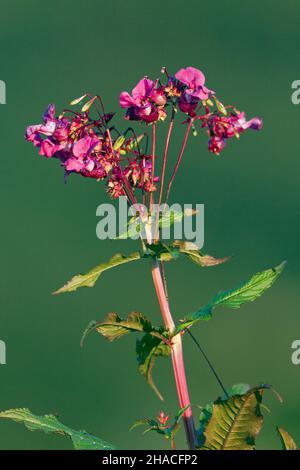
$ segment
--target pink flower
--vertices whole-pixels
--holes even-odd
[[[229,116],[220,115],[217,113],[210,113],[199,117],[203,121],[202,127],[208,127],[208,134],[210,138],[208,144],[209,151],[217,155],[219,155],[224,148],[227,140],[233,137],[237,137],[248,129],[258,130],[262,129],[263,125],[261,118],[256,117],[248,121],[246,120],[246,116],[244,112],[233,111]]]
[[[214,92],[205,87],[205,77],[203,73],[199,70],[193,67],[186,67],[188,68],[183,68],[178,71],[175,75],[176,79],[185,85],[186,85],[185,94],[189,95],[194,98],[198,98],[200,100],[207,100],[210,94],[213,94]]]
[[[233,124],[237,131],[240,133],[250,128],[254,130],[261,130],[263,126],[262,118],[256,117],[248,121],[246,120],[246,116],[244,112],[239,112],[233,122]]]
[[[198,105],[199,101],[199,100],[194,98],[190,95],[186,94],[183,94],[179,99],[178,103],[179,109],[183,112],[188,114],[189,116],[194,117],[196,114],[196,109]]]
[[[72,151],[72,155],[65,163],[65,167],[68,172],[80,172],[85,169],[88,172],[93,170],[95,165],[93,161],[89,156],[92,150],[98,145],[99,141],[97,137],[85,136],[76,142],[73,147]]]
[[[68,121],[66,118],[60,119],[55,119],[55,106],[51,103],[43,115],[43,123],[41,124],[28,126],[25,132],[25,136],[26,140],[32,142],[37,147],[41,148],[39,154],[47,157],[48,158],[53,156],[56,152],[64,146],[58,145],[67,140],[68,134]]]
[[[46,139],[42,141],[40,148],[39,155],[45,156],[48,158],[50,158],[54,156],[56,152],[60,149],[60,146],[54,143],[49,139]]]
[[[165,118],[165,114],[163,112],[163,107],[166,103],[167,99],[162,88],[154,88],[154,82],[146,77],[143,77],[132,91],[132,95],[125,91],[120,94],[120,106],[126,110],[127,108],[126,119],[133,120],[141,120],[148,123],[154,122]]]
[[[132,96],[127,92],[122,92],[120,95],[120,106],[125,109],[131,107],[131,106],[136,107],[140,107],[144,106],[153,88],[153,81],[145,77],[141,79],[132,91]]]
[[[225,139],[216,136],[212,136],[209,140],[208,145],[208,150],[216,155],[219,155],[224,148],[225,146]]]

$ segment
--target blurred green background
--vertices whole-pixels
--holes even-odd
[[[205,204],[205,251],[215,256],[234,255],[230,263],[205,270],[182,260],[167,265],[171,305],[176,318],[201,306],[219,290],[231,287],[255,272],[288,260],[288,267],[277,284],[260,299],[235,311],[220,309],[211,321],[197,326],[195,332],[228,387],[235,383],[271,383],[285,398],[282,406],[272,394],[266,394],[266,403],[271,410],[258,441],[260,449],[280,448],[274,425],[284,426],[300,444],[299,366],[291,365],[291,341],[300,338],[299,295],[299,136],[300,107],[291,103],[291,82],[299,78],[300,6],[298,1],[254,0],[250,2],[216,0],[212,2],[140,1],[53,0],[42,4],[36,0],[1,0],[0,78],[7,83],[7,104],[0,106],[1,198],[2,210],[0,339],[7,343],[7,365],[0,367],[0,408],[28,407],[35,413],[58,413],[63,422],[75,428],[83,428],[123,448],[161,448],[165,445],[155,433],[142,436],[140,429],[129,433],[129,425],[143,416],[156,416],[161,408],[172,414],[179,409],[169,360],[159,360],[154,371],[155,379],[166,399],[162,405],[137,370],[134,338],[127,337],[112,345],[93,333],[82,350],[79,346],[81,333],[90,320],[102,318],[110,310],[123,316],[132,310],[142,311],[158,323],[160,316],[147,263],[135,263],[105,273],[95,288],[55,297],[50,293],[76,273],[83,272],[118,251],[128,253],[135,248],[135,242],[99,241],[96,237],[96,205],[108,199],[102,184],[75,176],[65,186],[58,162],[38,157],[34,148],[23,140],[25,125],[39,122],[47,103],[55,102],[59,110],[85,91],[103,94],[108,111],[118,109],[117,122],[122,123],[122,113],[118,108],[118,95],[121,90],[130,90],[143,75],[157,76],[164,64],[173,72],[184,66],[191,65],[201,68],[207,76],[207,83],[226,104],[234,103],[251,117],[259,114],[265,120],[262,133],[249,132],[238,141],[231,141],[220,158],[207,153],[207,137],[203,133],[190,141],[173,195],[173,201]],[[221,394],[218,385],[190,339],[186,336],[184,347],[192,403],[205,404]],[[0,449],[71,449],[71,443],[64,438],[29,432],[16,423],[0,422]],[[174,162],[183,130],[179,125],[171,156]],[[179,447],[185,445],[182,432],[176,441]]]

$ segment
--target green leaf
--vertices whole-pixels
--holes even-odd
[[[85,274],[80,274],[76,275],[61,288],[54,292],[54,294],[58,294],[68,292],[76,291],[80,287],[93,287],[95,283],[103,272],[116,266],[117,266],[133,261],[138,260],[142,257],[139,252],[135,252],[127,256],[120,254],[116,254],[106,263],[100,264]]]
[[[161,215],[160,213],[159,222],[159,227],[161,228],[165,228],[170,227],[175,224],[175,223],[180,222],[185,218],[183,217],[191,217],[196,214],[197,214],[198,211],[193,209],[188,208],[183,211],[177,211],[173,209],[170,208],[170,210],[165,210]]]
[[[38,416],[33,414],[29,409],[24,408],[22,409],[11,409],[6,411],[0,412],[0,418],[10,419],[17,422],[23,423],[30,431],[41,430],[48,434],[49,433],[54,433],[66,436],[71,439],[76,450],[112,450],[116,449],[114,446],[98,438],[83,431],[76,431],[60,423],[54,415],[50,415]]]
[[[162,329],[154,328],[149,320],[146,316],[141,313],[133,312],[128,315],[127,319],[124,320],[119,317],[117,313],[109,313],[104,321],[95,324],[91,327],[94,328],[107,339],[110,341],[117,339],[131,332],[142,332],[161,336]]]
[[[236,384],[232,386],[230,390],[228,390],[228,394],[229,396],[238,395],[243,395],[247,393],[251,388],[249,384],[241,383],[240,384]]]
[[[285,450],[297,450],[297,446],[295,442],[291,436],[281,427],[277,427],[277,431],[279,435],[282,445],[282,449]]]
[[[162,341],[158,338],[150,334],[147,334],[143,336],[141,340],[137,340],[136,348],[137,358],[139,366],[139,370],[141,374],[145,377],[148,382],[150,386],[155,392],[162,401],[164,399],[156,386],[153,381],[152,375],[152,371],[155,363],[155,361],[158,356],[167,357],[171,354],[171,350],[170,346]]]
[[[210,301],[207,305],[196,312],[186,317],[180,325],[176,328],[175,333],[176,334],[188,327],[194,324],[200,320],[209,320],[212,316],[212,312],[215,307],[220,306],[235,308],[239,308],[244,303],[253,301],[262,295],[267,289],[271,287],[283,270],[286,263],[285,261],[277,267],[260,272],[252,276],[248,281],[244,282],[237,287],[226,291],[221,292]]]
[[[191,209],[186,209],[183,213],[172,209],[168,211],[166,211],[159,215],[159,229],[170,227],[177,222],[181,222],[184,217],[190,217],[196,214],[198,211]],[[143,221],[139,215],[134,215],[136,216],[131,217],[128,223],[127,223],[125,231],[121,232],[121,234],[114,238],[117,240],[120,239],[124,239],[131,238],[137,234],[145,232],[145,228],[148,223],[149,225],[149,220],[147,219]],[[153,216],[153,221],[156,222],[156,215]]]
[[[156,242],[158,243],[152,244],[146,244],[147,249],[147,253],[144,255],[147,257],[153,257],[157,258],[161,261],[170,261],[170,260],[178,258],[179,254],[179,252],[177,248],[172,245],[169,245],[160,241]]]
[[[212,404],[211,415],[208,413],[204,431],[202,436],[204,441],[199,450],[255,450],[255,439],[262,427],[263,421],[263,416],[260,408],[263,391],[269,387],[266,384],[249,390],[246,394],[240,395],[234,395],[226,399],[219,399]]]
[[[198,265],[205,267],[215,266],[224,263],[230,259],[230,257],[219,258],[215,258],[212,256],[202,253],[194,243],[190,242],[176,240],[173,244],[174,247],[178,247],[180,253],[184,254],[192,261]]]
[[[212,416],[213,410],[213,401],[204,407],[201,407],[201,411],[199,419],[199,428],[197,432],[200,444],[202,446],[205,440],[203,435],[205,428]],[[227,392],[227,396],[224,396],[220,399],[225,400],[232,396],[237,395],[243,395],[247,393],[251,389],[250,385],[246,384],[234,384]]]

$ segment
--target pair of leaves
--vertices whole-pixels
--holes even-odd
[[[92,269],[85,274],[80,274],[76,275],[62,287],[55,291],[54,294],[66,293],[75,291],[81,287],[93,287],[103,272],[112,268],[134,261],[154,256],[163,261],[168,261],[177,257],[182,253],[189,257],[193,261],[203,267],[213,266],[225,262],[228,258],[217,259],[207,255],[203,255],[198,249],[196,245],[185,242],[176,241],[171,245],[160,243],[148,245],[148,252],[142,255],[140,252],[135,252],[127,256],[120,254],[116,254],[109,259],[106,263],[102,263]]]
[[[12,420],[24,424],[30,431],[41,430],[48,434],[53,433],[65,436],[71,439],[74,447],[77,450],[115,450],[115,447],[99,438],[87,433],[84,431],[80,431],[74,430],[64,425],[53,415],[36,416],[29,409],[23,408],[21,409],[11,409],[6,411],[0,412],[0,418]]]
[[[218,306],[230,307],[235,309],[240,307],[244,303],[253,301],[262,295],[267,289],[271,287],[283,270],[286,263],[284,262],[277,267],[257,273],[245,282],[241,283],[238,287],[225,291],[221,292],[216,296],[205,306],[191,315],[187,316],[175,330],[175,334],[195,324],[200,320],[209,320],[212,316],[213,310]]]
[[[152,376],[152,372],[156,358],[160,356],[165,357],[169,356],[171,352],[171,348],[168,344],[169,339],[167,333],[161,328],[157,328],[153,327],[150,320],[143,314],[137,312],[133,312],[128,315],[127,319],[122,319],[115,313],[109,313],[103,322],[91,322],[85,331],[81,343],[82,343],[88,333],[95,329],[110,342],[120,338],[125,335],[133,332],[145,334],[140,340],[137,340],[136,347],[137,358],[140,372],[146,379],[151,387],[162,401],[163,397],[154,383]]]

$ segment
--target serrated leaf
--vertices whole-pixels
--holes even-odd
[[[167,357],[171,354],[171,350],[170,346],[162,341],[158,338],[150,334],[145,334],[141,340],[137,340],[136,347],[137,358],[139,366],[139,370],[141,374],[145,377],[148,382],[150,386],[155,392],[162,401],[164,399],[156,386],[153,381],[152,375],[152,371],[155,363],[155,361],[158,356]]]
[[[198,265],[202,267],[209,267],[218,265],[224,263],[230,259],[230,257],[219,258],[215,258],[212,256],[202,253],[194,243],[185,241],[176,240],[173,244],[174,247],[178,247],[180,253],[184,254],[192,261]]]
[[[53,293],[58,294],[68,292],[76,291],[80,287],[93,287],[95,283],[103,272],[116,266],[117,266],[133,261],[138,260],[142,257],[138,251],[127,256],[120,254],[116,254],[106,263],[100,264],[85,274],[79,274],[75,276],[62,287]]]
[[[263,417],[260,407],[263,391],[269,386],[261,386],[249,390],[246,394],[240,395],[234,395],[226,399],[218,399],[212,406],[212,412],[205,427],[203,434],[204,443],[199,450],[254,450],[256,437],[260,431],[263,423]]]
[[[297,446],[295,442],[291,436],[281,427],[277,427],[277,431],[279,435],[281,442],[283,451],[284,450],[297,450]]]
[[[196,210],[188,208],[183,211],[177,211],[173,209],[169,208],[172,210],[165,210],[161,215],[160,213],[159,223],[159,227],[161,228],[165,228],[170,227],[175,224],[175,223],[180,222],[185,218],[183,217],[192,217],[192,216],[197,214],[199,212]]]
[[[131,332],[142,332],[156,335],[160,335],[161,329],[155,329],[152,325],[150,320],[146,316],[141,313],[133,312],[128,315],[127,319],[124,320],[119,317],[117,313],[109,313],[104,321],[96,324],[94,328],[107,339],[110,341],[117,339]]]
[[[207,305],[196,312],[186,317],[180,325],[176,328],[175,333],[176,334],[188,327],[194,324],[200,320],[209,320],[212,316],[212,310],[218,306],[222,306],[234,308],[239,308],[244,303],[253,301],[262,295],[267,289],[271,287],[283,270],[286,263],[285,261],[276,267],[257,273],[251,277],[248,281],[244,282],[237,287],[226,291],[221,292],[210,301]]]
[[[53,433],[63,435],[68,437],[72,440],[74,448],[77,450],[112,450],[116,449],[114,446],[98,438],[83,431],[76,431],[64,425],[53,415],[36,416],[29,409],[23,408],[21,409],[11,409],[6,411],[0,412],[0,418],[9,419],[18,422],[23,423],[30,431],[41,430],[48,434],[49,433]]]
[[[204,431],[208,423],[212,416],[213,408],[213,402],[212,402],[201,408],[201,412],[199,418],[199,428],[197,432],[200,447],[202,446],[205,440],[204,435]],[[222,400],[225,400],[232,396],[237,395],[243,395],[247,393],[251,388],[249,384],[234,384],[227,392],[226,396],[221,397]]]

